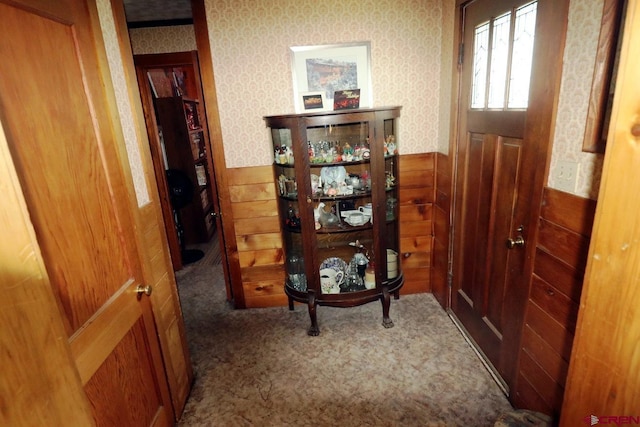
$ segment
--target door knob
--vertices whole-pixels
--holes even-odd
[[[517,246],[518,247],[523,247],[525,243],[525,242],[524,238],[520,235],[518,235],[515,239],[509,238],[507,239],[506,244],[506,245],[508,249],[512,249]]]
[[[152,287],[149,285],[143,286],[145,285],[138,285],[136,288],[136,293],[139,299],[142,295],[143,294],[147,294],[145,295],[150,296],[152,292]]]

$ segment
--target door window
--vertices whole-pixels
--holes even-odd
[[[496,17],[475,27],[474,36],[473,67],[473,77],[471,95],[471,109],[493,110],[526,109],[528,105],[529,87],[535,32],[537,2],[532,2]]]

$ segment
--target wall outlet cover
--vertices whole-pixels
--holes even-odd
[[[577,162],[565,160],[559,160],[554,177],[556,188],[562,191],[573,193],[576,191],[577,182],[579,167],[579,163]]]

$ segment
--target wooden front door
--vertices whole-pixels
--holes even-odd
[[[124,172],[128,165],[121,138],[115,127],[114,97],[106,90],[110,85],[95,3],[75,0],[48,1],[0,1],[0,27],[2,31],[0,46],[0,106],[2,124],[23,191],[47,272],[66,330],[71,353],[96,424],[126,426],[171,425],[173,420],[171,404],[149,299],[144,293],[136,292],[142,275],[133,226],[131,185]]]
[[[461,37],[465,49],[460,71],[460,86],[457,155],[456,203],[454,225],[454,262],[451,307],[454,314],[484,355],[505,381],[507,387],[512,386],[525,303],[528,292],[530,260],[535,245],[529,244],[535,237],[540,198],[544,182],[553,112],[559,80],[567,2],[516,0],[476,0],[462,5]]]

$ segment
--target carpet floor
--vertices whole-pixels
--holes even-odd
[[[453,323],[431,294],[407,295],[392,301],[390,315],[396,326],[388,330],[382,326],[382,306],[376,302],[353,308],[318,307],[319,337],[309,337],[306,332],[310,323],[306,306],[298,305],[294,311],[281,307],[263,309],[233,310],[226,301],[222,266],[197,263],[188,266],[176,274],[185,321],[187,337],[196,380],[178,426],[493,426],[499,415],[512,409],[505,396]]]

